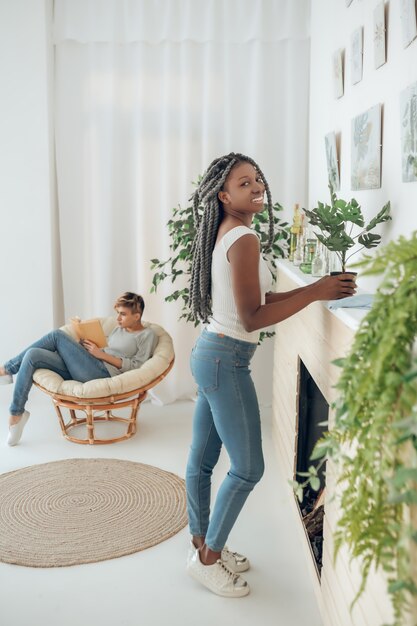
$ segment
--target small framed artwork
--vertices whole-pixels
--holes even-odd
[[[385,24],[385,5],[384,0],[381,0],[375,7],[373,16],[374,18],[374,30],[373,34],[374,52],[374,65],[376,69],[382,66],[386,61],[386,47]]]
[[[368,189],[375,189],[381,187],[381,105],[379,104],[352,119],[351,134],[351,186],[353,190]]]
[[[343,51],[340,49],[333,53],[332,63],[334,92],[335,98],[339,98],[343,96],[344,92],[343,62]]]
[[[351,40],[351,80],[352,84],[356,84],[362,80],[363,64],[363,28],[359,27],[352,33]]]
[[[415,0],[401,0],[401,16],[402,32],[403,46],[406,47],[416,38],[417,34],[416,17]]]
[[[325,144],[327,165],[328,175],[328,179],[332,186],[335,191],[340,190],[340,182],[338,162],[337,156],[336,137],[335,132],[331,132],[325,135]]]
[[[401,136],[402,168],[402,178],[403,182],[412,182],[417,181],[417,82],[416,82],[400,93]]]

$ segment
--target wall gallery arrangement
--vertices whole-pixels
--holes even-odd
[[[351,190],[375,189],[381,187],[381,123],[382,105],[378,104],[353,118],[351,124]],[[417,82],[404,89],[400,95],[400,106],[402,177],[403,182],[417,182]],[[373,12],[373,34],[374,66],[376,70],[386,63],[386,34],[385,1],[381,0],[376,5]],[[351,36],[350,54],[351,84],[354,85],[361,81],[363,76],[363,50],[364,30],[361,26],[354,30]],[[416,0],[401,0],[402,41],[405,49],[417,37]],[[335,132],[330,132],[325,135],[325,146],[328,178],[335,190],[340,190],[340,179],[339,164]],[[332,55],[332,79],[335,98],[340,99],[344,94],[344,70],[345,64],[344,49],[338,49]],[[346,0],[346,7],[350,6],[353,0]]]

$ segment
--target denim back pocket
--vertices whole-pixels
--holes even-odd
[[[219,369],[220,359],[213,357],[196,355],[196,351],[193,351],[191,358],[191,368],[193,376],[200,390],[206,393],[212,392],[218,389]]]

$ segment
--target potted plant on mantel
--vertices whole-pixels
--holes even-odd
[[[365,248],[369,249],[377,246],[381,241],[381,235],[370,232],[379,224],[392,219],[390,215],[390,201],[380,211],[366,226],[361,208],[357,201],[353,198],[348,202],[342,199],[338,199],[330,182],[329,183],[331,206],[318,201],[318,206],[312,210],[304,210],[311,225],[319,228],[321,232],[315,233],[318,239],[328,250],[336,253],[340,263],[340,271],[331,273],[346,273],[347,263],[352,256]],[[358,243],[363,247],[348,255],[348,251]],[[353,232],[355,226],[361,230],[354,235]]]

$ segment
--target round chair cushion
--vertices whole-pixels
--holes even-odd
[[[148,386],[166,370],[174,357],[174,352],[172,338],[161,326],[147,322],[143,322],[143,326],[152,328],[158,337],[158,342],[152,357],[139,368],[112,377],[93,380],[83,383],[71,380],[65,380],[58,374],[46,369],[37,369],[33,377],[35,382],[50,393],[80,398],[105,398],[117,394],[122,394]],[[111,317],[100,318],[106,338],[117,325],[116,318]],[[76,339],[72,326],[68,324],[60,328],[65,332]]]

